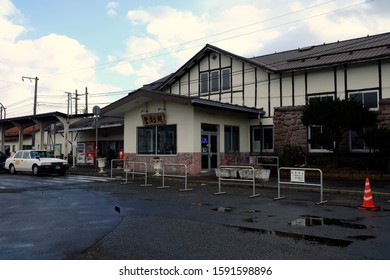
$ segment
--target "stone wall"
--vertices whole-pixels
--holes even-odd
[[[295,146],[299,146],[304,150],[302,151],[307,151],[307,127],[302,124],[301,118],[303,114],[304,106],[290,106],[288,107],[281,107],[275,108],[274,115],[274,151],[276,155],[281,155],[285,146],[291,145]]]

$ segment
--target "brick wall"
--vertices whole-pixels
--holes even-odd
[[[187,165],[187,172],[190,174],[199,174],[201,171],[201,153],[179,153],[174,156],[157,156],[164,162],[174,164],[183,164]],[[142,162],[146,163],[148,168],[148,172],[154,172],[152,161],[156,157],[152,156],[144,156],[138,155],[134,153],[125,153],[125,160],[129,161]],[[176,169],[177,173],[184,173],[184,167],[177,166]],[[170,166],[166,168],[171,168]]]

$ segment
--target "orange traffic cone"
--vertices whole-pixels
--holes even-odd
[[[377,211],[381,208],[375,206],[374,203],[369,180],[370,179],[366,178],[365,185],[364,195],[363,198],[363,202],[362,206],[358,206],[357,208],[361,210],[368,210],[373,211]]]

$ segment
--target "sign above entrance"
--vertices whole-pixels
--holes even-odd
[[[149,114],[143,114],[141,115],[143,123],[144,126],[161,125],[165,125],[166,123],[165,113],[151,113]]]

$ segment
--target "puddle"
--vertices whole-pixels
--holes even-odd
[[[220,207],[222,206],[211,209],[214,211],[221,212],[231,212],[233,209],[230,207]]]
[[[374,239],[375,237],[376,236],[368,235],[359,235],[357,236],[347,236],[347,238],[359,240],[363,240],[364,241],[370,239]]]
[[[246,222],[253,223],[257,223],[257,219],[255,216],[254,218],[249,218],[243,220]]]
[[[296,233],[271,230],[259,229],[243,227],[238,227],[239,230],[245,232],[257,232],[261,234],[268,234],[277,236],[282,237],[292,238],[298,240],[302,240],[319,243],[325,245],[329,246],[344,247],[349,246],[353,241],[341,239],[337,239],[325,237],[309,235],[305,234]]]
[[[305,215],[295,220],[290,223],[292,226],[315,226],[330,225],[356,229],[366,229],[367,227],[366,225],[354,223],[343,220],[332,218],[324,218],[315,216]]]

